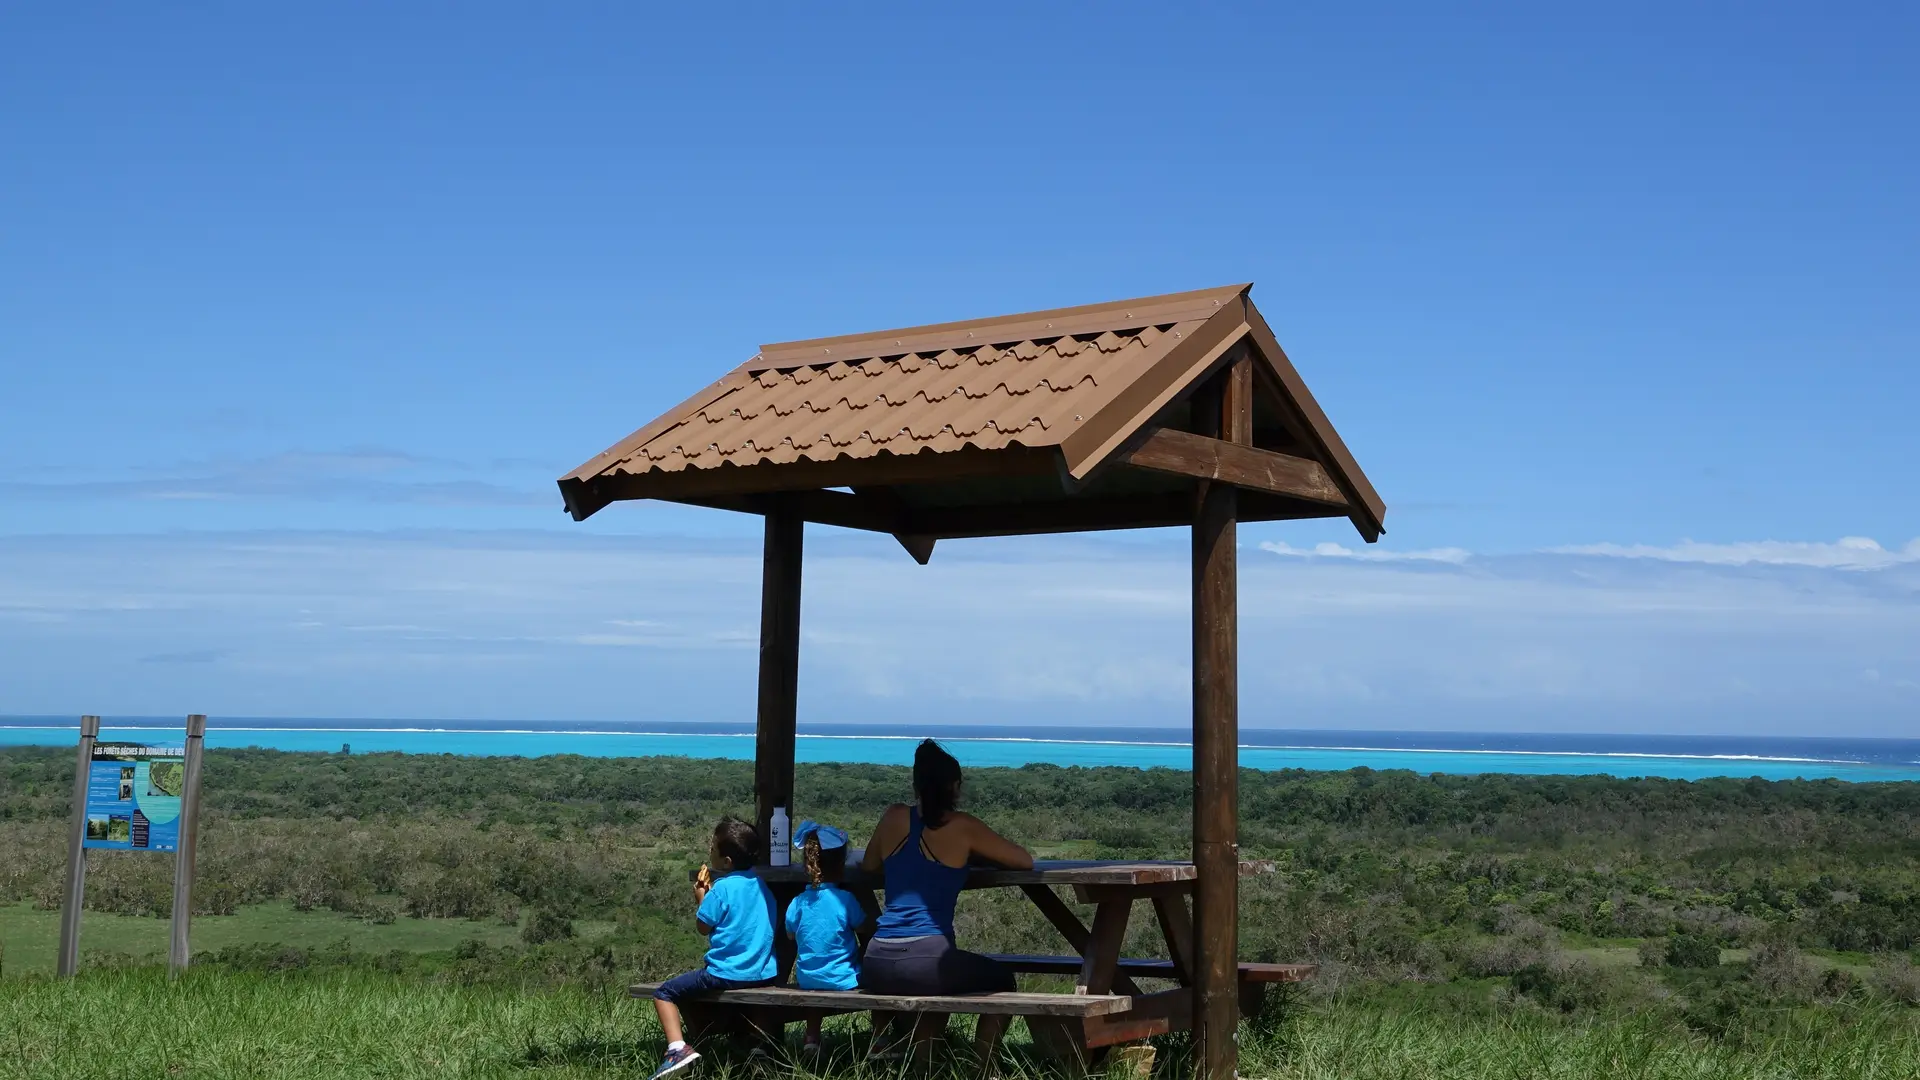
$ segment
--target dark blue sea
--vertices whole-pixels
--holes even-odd
[[[1690,779],[1706,777],[1834,778],[1852,781],[1920,780],[1920,740],[1794,737],[1366,731],[1243,730],[1240,763],[1255,769],[1406,769],[1424,773],[1602,774]],[[680,756],[749,759],[754,754],[751,724],[481,721],[212,717],[206,745],[305,751],[531,756],[569,753],[596,756]],[[1016,728],[919,726],[801,725],[797,754],[801,761],[907,764],[919,738],[937,737],[969,766],[1016,766],[1031,763],[1187,768],[1192,758],[1187,729]],[[0,745],[72,745],[77,737],[77,717],[0,717]],[[109,717],[104,722],[103,737],[175,745],[184,737],[180,718]]]

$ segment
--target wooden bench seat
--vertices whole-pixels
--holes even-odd
[[[1082,957],[1011,954],[995,954],[990,957],[1018,973],[1076,976],[1082,969]],[[1284,964],[1244,962],[1238,965],[1239,981],[1258,983],[1291,983],[1305,981],[1317,973],[1317,964]],[[1135,977],[1171,979],[1176,978],[1174,964],[1168,960],[1142,959],[1121,959],[1116,966],[1119,972]]]
[[[1133,999],[1125,995],[1082,995],[1012,992],[974,995],[902,996],[870,994],[862,991],[803,990],[783,985],[731,990],[698,998],[698,1004],[810,1010],[829,1012],[881,1011],[886,1012],[1021,1016],[1051,1016],[1081,1018],[1109,1015],[1128,1011]],[[649,999],[659,984],[643,983],[630,986],[630,997]]]

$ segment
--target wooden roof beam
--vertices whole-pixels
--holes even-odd
[[[790,508],[803,521],[859,530],[891,534],[919,564],[926,565],[930,560],[937,538],[912,530],[908,508],[890,488],[861,488],[851,492],[825,489],[781,493],[777,495],[731,495],[687,496],[672,500],[688,505],[764,515],[776,504]]]
[[[682,504],[763,515],[777,498],[806,522],[892,535],[920,562],[919,545],[929,557],[936,539],[1165,527],[1187,524],[1192,515],[1192,493],[1182,492],[1072,499],[1064,501],[899,509],[861,493],[822,489],[769,496],[734,495],[690,496],[671,500]],[[1250,489],[1253,493],[1243,497],[1242,521],[1292,520],[1346,516],[1346,508]]]
[[[838,487],[859,488],[1022,476],[1056,476],[1058,455],[1052,448],[1007,447],[1002,449],[902,454],[882,453],[861,458],[746,465],[613,474],[588,480],[565,479],[561,485],[578,520],[610,502],[647,498],[693,503],[711,497],[745,496],[784,492],[807,492]]]
[[[1348,510],[1348,499],[1321,463],[1169,428],[1158,428],[1120,458],[1120,463],[1147,470],[1201,480],[1231,484],[1236,487]]]

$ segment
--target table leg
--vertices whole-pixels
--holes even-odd
[[[1083,952],[1083,963],[1076,987],[1076,994],[1105,994],[1112,991],[1118,974],[1118,965],[1132,905],[1131,899],[1101,902],[1097,907],[1087,946]]]
[[[976,1018],[975,1049],[978,1060],[978,1077],[985,1080],[998,1074],[998,1052],[1003,1035],[1011,1020],[1009,1015],[981,1015]]]
[[[1049,887],[1042,885],[1025,885],[1022,889],[1083,959],[1092,955],[1091,943],[1094,937],[1069,907]],[[1117,917],[1120,924],[1110,950],[1116,970],[1107,983],[1107,989],[1092,991],[1083,989],[1088,972],[1084,966],[1077,984],[1077,992],[1117,993],[1136,995],[1141,991],[1129,976],[1117,972],[1117,961],[1124,936],[1126,919],[1133,900],[1110,899],[1101,902],[1096,908],[1096,928],[1102,911],[1116,904],[1121,910]],[[1107,916],[1111,920],[1117,916]]]
[[[1088,931],[1071,909],[1048,885],[1024,885],[1021,889],[1036,905],[1055,928],[1062,933],[1076,953],[1084,955],[1089,937]]]
[[[1168,948],[1169,955],[1181,984],[1190,986],[1193,981],[1193,927],[1185,896],[1179,895],[1156,896],[1152,899],[1158,921]]]

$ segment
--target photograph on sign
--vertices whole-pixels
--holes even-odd
[[[89,769],[84,847],[91,848],[172,852],[178,848],[179,823],[185,771],[184,748],[132,744],[100,744],[93,749]]]

